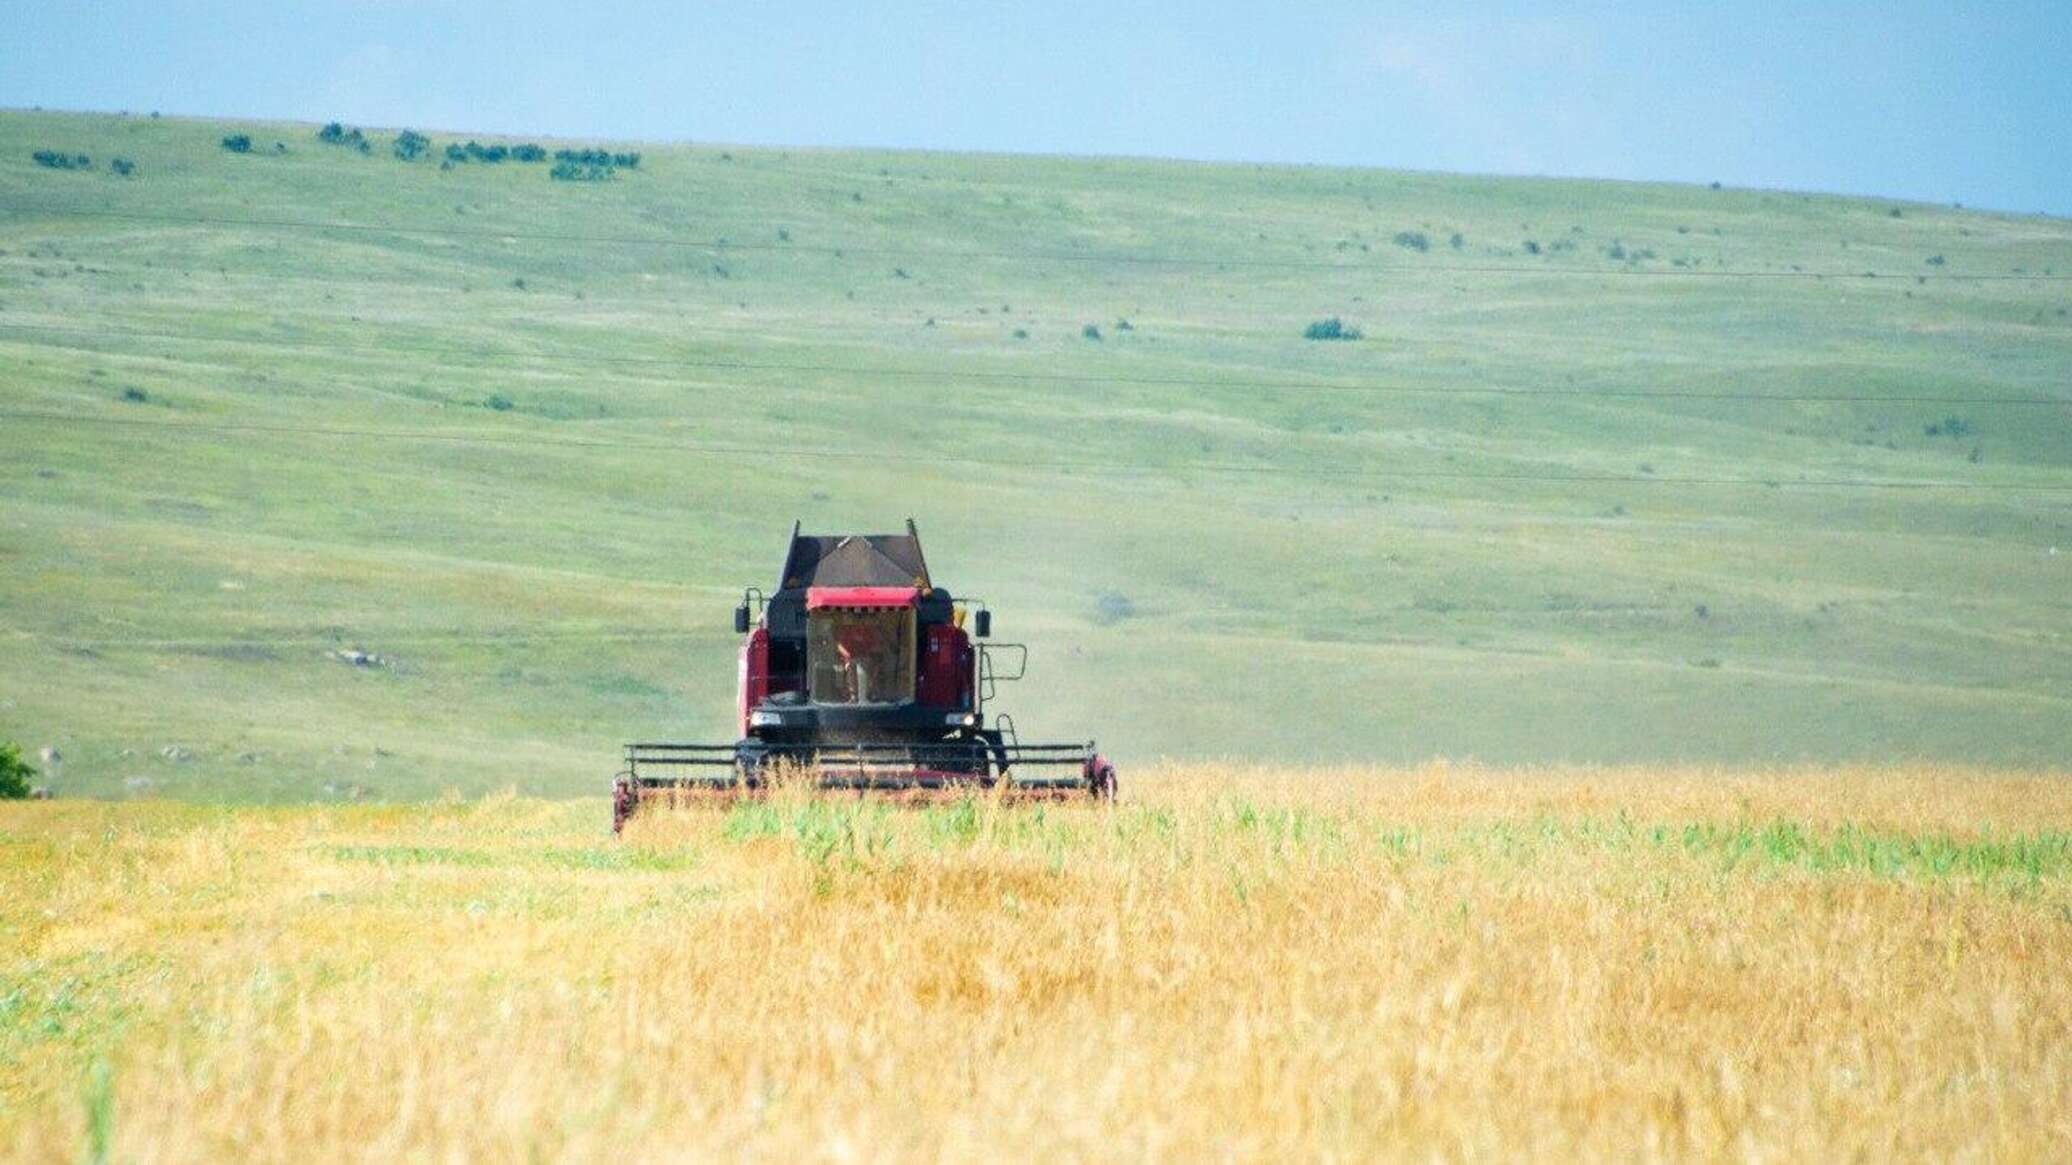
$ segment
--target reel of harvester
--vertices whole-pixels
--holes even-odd
[[[997,683],[1020,679],[1028,656],[1024,645],[973,643],[991,638],[991,612],[979,601],[956,598],[931,582],[912,520],[903,535],[801,535],[796,524],[777,589],[767,595],[751,587],[735,612],[735,631],[742,636],[738,712],[742,735],[734,744],[629,743],[613,791],[615,832],[645,804],[762,796],[782,787],[905,798],[954,796],[983,792],[1015,799],[1113,798],[1116,770],[1090,743],[1022,743],[1007,716],[988,723],[985,707]]]

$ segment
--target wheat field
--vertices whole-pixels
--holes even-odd
[[[981,1159],[1892,1158],[2066,1159],[2072,1148],[2072,788],[2063,775],[1915,767],[1805,770],[1487,769],[1436,764],[1414,769],[1281,772],[1200,765],[1135,774],[1119,806],[1003,806],[979,800],[917,809],[801,797],[649,815],[610,841],[602,802],[514,799],[310,808],[64,802],[0,806],[0,1143],[15,1160]]]

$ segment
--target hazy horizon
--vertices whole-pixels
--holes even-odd
[[[1763,1],[1697,10],[1631,4],[1548,17],[1528,5],[1501,5],[1467,14],[1340,2],[1262,13],[1241,5],[1059,4],[980,11],[928,3],[864,12],[815,0],[782,11],[725,4],[683,13],[653,2],[589,11],[465,1],[309,0],[250,10],[236,4],[119,2],[86,9],[57,5],[20,12],[0,34],[0,104],[17,107],[442,128],[470,132],[819,148],[876,148],[1330,166],[1703,184],[1876,196],[2020,212],[2072,213],[2072,75],[2058,61],[2072,21],[2048,3],[1958,9],[1923,3],[1834,5],[1811,11]]]

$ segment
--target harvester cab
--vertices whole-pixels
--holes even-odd
[[[626,746],[624,767],[614,785],[614,830],[645,802],[684,797],[755,795],[786,771],[822,789],[920,796],[992,788],[1015,798],[1113,797],[1115,769],[1090,743],[1027,743],[1015,738],[1010,717],[988,718],[986,706],[997,683],[1020,678],[1027,655],[1024,645],[973,643],[991,638],[991,610],[933,584],[913,521],[902,535],[806,535],[795,525],[776,589],[767,593],[750,587],[733,615],[741,645],[738,702],[740,739],[731,744],[636,743]]]

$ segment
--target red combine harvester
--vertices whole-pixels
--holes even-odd
[[[735,613],[735,631],[743,635],[738,706],[742,738],[733,744],[638,743],[625,746],[625,766],[614,783],[614,831],[645,803],[682,797],[756,795],[780,772],[795,771],[821,789],[915,795],[994,789],[1016,798],[1114,797],[1115,768],[1088,743],[1035,744],[1018,741],[1011,717],[998,715],[988,724],[985,706],[998,682],[1020,679],[1028,653],[1021,644],[973,644],[991,637],[991,613],[981,601],[955,598],[931,581],[913,521],[904,535],[801,535],[796,524],[777,589],[768,595],[749,587]]]

